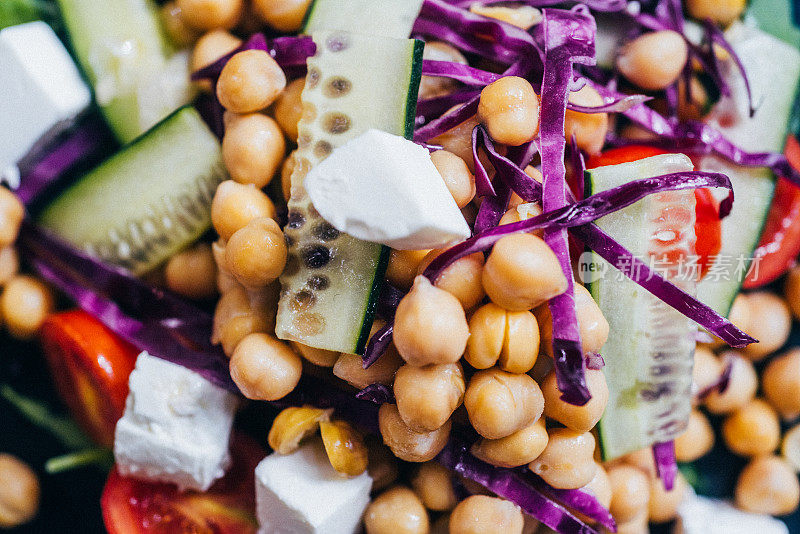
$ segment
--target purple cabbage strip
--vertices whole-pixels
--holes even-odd
[[[170,293],[151,287],[121,269],[104,264],[74,249],[48,232],[26,221],[18,242],[20,249],[40,274],[74,300],[83,309],[96,317],[113,331],[137,347],[159,357],[191,369],[218,386],[239,393],[230,376],[227,359],[220,349],[210,343],[209,336],[213,320],[208,314]]]
[[[603,357],[599,354],[595,353],[588,353],[585,358],[586,360],[586,365],[587,369],[596,370],[601,370],[605,366],[605,362]]]
[[[479,155],[479,151],[482,146],[486,146],[488,135],[481,125],[477,125],[472,132],[472,156],[475,169],[476,194],[481,197],[496,197],[497,195],[491,180],[486,169],[480,159]]]
[[[621,95],[607,103],[600,106],[583,106],[568,102],[567,109],[582,113],[621,113],[627,111],[633,107],[653,99],[651,96],[641,95]]]
[[[617,527],[616,522],[610,513],[597,499],[594,495],[580,489],[560,489],[552,487],[539,477],[531,472],[531,477],[535,485],[541,492],[567,507],[592,519],[612,532],[617,532]]]
[[[440,117],[417,129],[414,134],[414,141],[421,142],[426,142],[461,124],[469,119],[477,113],[480,96],[480,94],[477,94],[456,109]]]
[[[653,455],[658,476],[662,481],[667,492],[673,489],[678,470],[676,458],[674,441],[657,443],[652,446]]]
[[[232,56],[239,52],[252,49],[265,50],[276,61],[283,70],[298,71],[306,68],[306,60],[316,52],[316,46],[312,38],[308,36],[288,36],[267,40],[263,34],[257,33],[251,36],[249,40],[233,51],[223,56],[217,60],[193,73],[190,78],[194,81],[208,79],[212,80],[218,78],[225,65]]]
[[[697,398],[702,400],[709,396],[713,392],[715,391],[721,394],[725,392],[729,386],[733,367],[732,363],[729,361],[725,366],[719,378],[713,383],[709,385],[697,393]]]
[[[385,281],[379,295],[376,308],[376,313],[387,322],[392,321],[398,305],[406,293]]]
[[[573,63],[593,64],[595,55],[594,42],[596,27],[593,17],[585,10],[565,11],[545,8],[543,21],[545,40],[545,57],[541,96],[540,148],[544,178],[542,188],[542,205],[546,213],[568,206],[566,176],[564,162],[565,146],[564,123],[570,83],[573,76]],[[585,378],[585,363],[583,357],[573,289],[573,276],[569,251],[568,235],[566,230],[546,230],[544,234],[545,241],[558,258],[567,282],[566,291],[549,300],[548,304],[552,317],[553,338],[552,343],[554,365],[559,389],[562,393],[561,399],[573,405],[585,405],[591,398]]]
[[[732,58],[743,79],[748,100],[749,116],[753,117],[756,110],[754,105],[750,82],[741,60],[720,29],[714,23],[709,20],[704,20],[704,26],[708,42],[710,61],[714,64],[714,69],[723,85],[727,85],[721,75],[719,75],[719,61],[714,51],[713,44],[716,44],[725,50]]]
[[[495,186],[496,196],[489,196],[484,198],[478,211],[473,227],[473,234],[477,235],[496,227],[499,223],[507,209],[507,207],[512,195],[512,191],[505,181],[501,181]]]
[[[366,400],[379,405],[396,402],[393,391],[391,387],[381,383],[375,383],[367,386],[355,394],[356,399]]]
[[[431,60],[425,59],[422,65],[422,75],[450,78],[471,86],[486,86],[500,79],[502,75],[475,68],[470,66],[455,62]]]
[[[362,358],[362,366],[365,370],[372,365],[385,353],[392,341],[393,337],[393,324],[390,322],[374,333],[371,337],[368,343]]]
[[[617,12],[625,9],[627,4],[627,0],[586,0],[582,2],[592,10],[606,12]],[[507,3],[509,0],[456,0],[450,2],[459,7],[468,8],[472,5],[479,5],[483,6],[501,3]],[[548,7],[570,2],[563,0],[520,0],[518,3],[538,8]]]
[[[479,95],[480,91],[473,88],[466,88],[455,92],[444,95],[421,100],[417,101],[416,116],[416,124],[419,126],[442,114],[455,106],[462,104]]]
[[[473,130],[473,155],[479,146],[486,151],[489,160],[502,180],[506,182],[511,189],[526,202],[541,201],[541,185],[525,173],[521,168],[508,158],[498,153],[490,137],[483,126],[479,125]],[[485,173],[481,162],[476,159],[476,185],[479,172]],[[501,208],[505,211],[506,205]]]
[[[486,59],[506,64],[511,64],[518,58],[519,53],[497,43],[483,40],[469,35],[465,35],[457,30],[446,25],[441,21],[427,19],[420,17],[415,20],[411,35],[429,37],[446,42],[463,52],[477,55]]]

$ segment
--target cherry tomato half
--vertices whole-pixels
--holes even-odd
[[[793,265],[800,251],[800,188],[781,177],[777,183],[770,211],[761,236],[759,244],[754,254],[754,261],[759,263],[750,271],[742,287],[749,289],[759,287],[772,282],[783,274]],[[800,169],[800,144],[795,136],[788,136],[784,153],[794,169]]]
[[[257,465],[267,453],[248,435],[234,433],[231,440],[231,451],[232,465],[225,476],[204,493],[188,491],[180,492],[175,485],[143,481],[123,476],[113,469],[106,483],[101,500],[104,522],[109,534],[253,534],[258,530],[255,515],[255,489],[254,472]]]
[[[721,222],[719,218],[719,204],[709,189],[695,189],[696,217],[695,227],[696,243],[695,248],[700,268],[700,278],[702,279],[708,271],[711,265],[711,258],[719,253],[721,245]],[[587,168],[619,164],[667,153],[667,151],[654,147],[642,145],[630,145],[609,150],[597,156],[591,157],[587,164]]]
[[[53,314],[47,318],[41,330],[41,339],[46,357],[57,389],[78,423],[95,442],[110,448],[113,443],[115,424],[123,414],[128,393],[128,377],[134,368],[138,350],[120,338],[94,317],[80,309]]]

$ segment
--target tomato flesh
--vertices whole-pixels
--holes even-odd
[[[232,465],[227,474],[204,493],[190,491],[180,492],[175,485],[143,481],[120,475],[116,469],[112,470],[106,483],[101,500],[104,522],[109,534],[168,534],[181,533],[204,534],[253,534],[258,530],[255,515],[255,489],[254,472],[257,464],[267,453],[251,438],[242,434],[234,434],[231,443]]]
[[[116,335],[91,315],[80,310],[55,313],[48,317],[42,328],[41,339],[45,355],[59,394],[69,408],[74,418],[93,440],[106,447],[112,447],[116,422],[123,414],[128,391],[128,378],[133,369],[139,351]]]

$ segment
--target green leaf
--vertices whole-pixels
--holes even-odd
[[[79,451],[48,459],[44,467],[45,471],[49,474],[56,474],[71,470],[88,466],[94,466],[102,470],[106,471],[110,470],[114,462],[113,451],[103,448],[91,448]]]

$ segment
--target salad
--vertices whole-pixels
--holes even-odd
[[[113,534],[157,532],[286,533],[506,533],[787,532],[800,502],[800,350],[790,343],[793,318],[800,318],[800,144],[800,7],[786,0],[268,0],[5,0],[0,9],[0,320],[9,337],[33,347],[72,419],[27,396],[0,372],[0,403],[44,430],[67,451],[39,466],[0,451],[0,527],[36,530],[43,484],[58,472],[95,469],[107,476],[100,503],[105,529]]]

